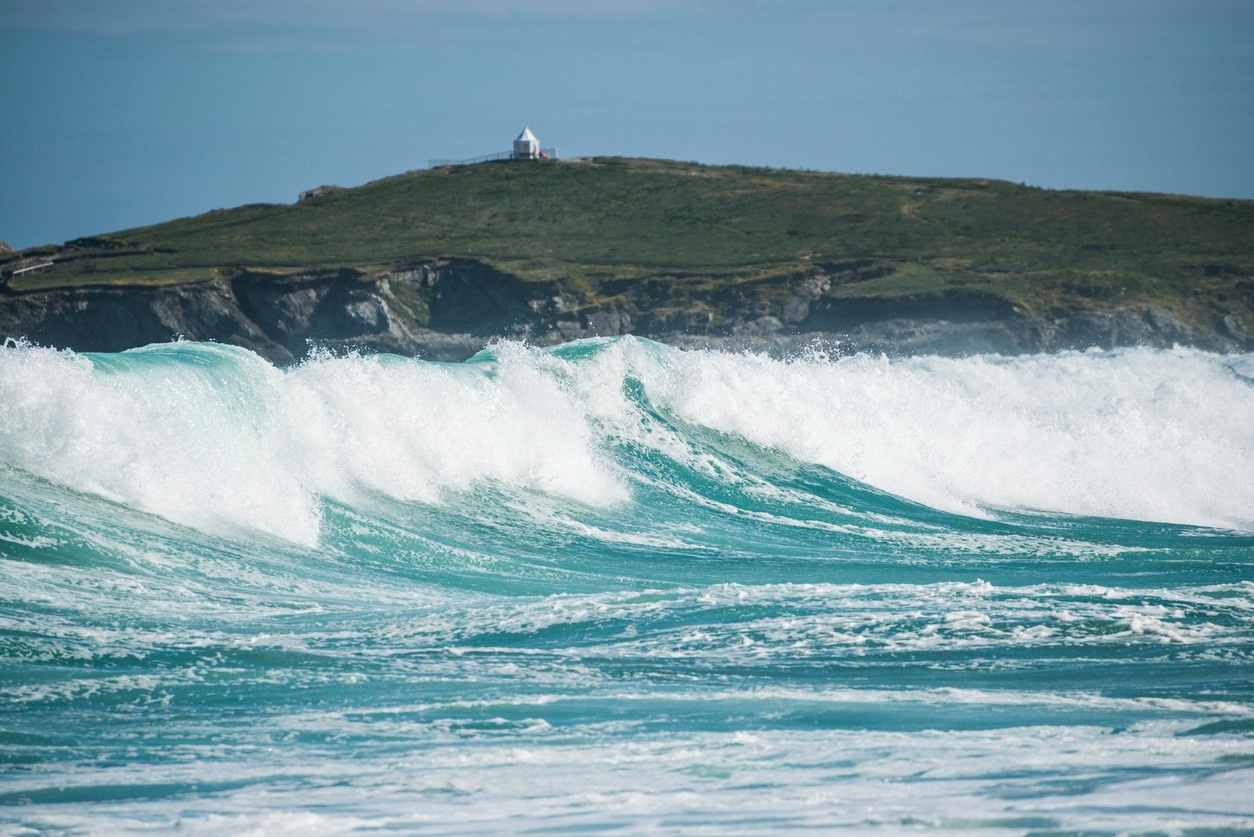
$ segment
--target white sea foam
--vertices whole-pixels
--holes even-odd
[[[744,438],[835,470],[878,488],[934,507],[967,514],[982,514],[984,509],[1027,509],[1254,530],[1254,386],[1233,373],[1231,359],[1190,350],[1161,351],[1145,349],[1008,358],[913,358],[897,360],[865,356],[784,361],[711,352],[646,352],[628,343],[619,350],[638,353],[636,363],[652,400],[686,421]]]
[[[197,355],[173,358],[176,349],[117,356],[101,363],[76,355],[26,347],[6,347],[0,354],[0,453],[5,463],[77,490],[97,494],[187,525],[212,531],[259,530],[302,542],[313,542],[318,529],[318,509],[285,460],[287,446],[276,410],[283,374],[250,353],[205,347]]]
[[[30,347],[6,347],[0,354],[0,455],[3,463],[77,490],[97,494],[189,526],[220,534],[252,529],[308,545],[317,541],[320,523],[319,495],[352,501],[368,490],[406,501],[437,502],[448,492],[469,490],[485,480],[593,504],[613,503],[630,496],[598,454],[597,440],[585,412],[563,386],[524,353],[509,354],[493,366],[427,364],[391,358],[320,358],[281,372],[247,351],[225,347],[174,345],[103,357],[88,357]]]
[[[371,493],[428,504],[487,483],[602,507],[630,499],[631,465],[610,460],[612,446],[626,443],[655,451],[708,477],[752,494],[770,489],[757,475],[742,473],[704,448],[684,427],[728,433],[939,509],[981,516],[998,509],[1028,509],[1254,530],[1254,386],[1233,371],[1239,360],[1186,350],[1141,350],[1016,358],[800,359],[789,361],[712,352],[686,352],[625,338],[571,354],[502,343],[489,359],[454,366],[386,357],[317,358],[284,371],[239,348],[180,343],[109,356],[85,356],[11,344],[0,350],[0,463],[212,533],[258,531],[308,545],[319,539],[321,496],[352,504]],[[638,384],[654,407],[679,422],[673,427],[642,410],[629,393]]]
[[[629,496],[597,452],[598,440],[585,407],[525,352],[504,353],[497,364],[444,365],[374,358],[320,359],[290,371],[285,406],[299,452],[319,451],[306,481],[326,491],[347,481],[403,500],[436,501],[447,490],[467,490],[483,480],[552,494],[596,505],[616,502]]]
[[[219,760],[138,765],[103,760],[78,767],[78,773],[45,771],[22,777],[17,790],[33,795],[54,783],[76,789],[230,787],[201,799],[189,794],[94,802],[39,803],[10,809],[31,830],[139,832],[338,834],[372,829],[424,834],[528,834],[540,829],[576,833],[616,830],[634,833],[751,834],[779,831],[868,834],[917,832],[1019,834],[1035,831],[1123,833],[1247,832],[1254,822],[1244,741],[1218,737],[1180,737],[1184,723],[1141,722],[1116,735],[1104,727],[1035,725],[993,730],[864,731],[860,730],[743,731],[623,738],[610,724],[558,742],[518,732],[502,741],[487,737],[475,747],[461,746],[455,737],[426,729],[423,746],[299,761],[285,760],[282,748],[261,764],[226,752]],[[290,728],[319,735],[344,732],[344,719],[311,713]],[[309,814],[312,793],[319,813]],[[278,772],[284,781],[264,784]]]

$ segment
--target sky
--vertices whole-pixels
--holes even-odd
[[[429,0],[0,0],[0,240],[20,249],[256,202],[293,202],[301,191],[323,184],[350,186],[425,166],[430,158],[466,158],[505,150],[525,125],[563,156],[620,155],[858,173],[997,178],[1049,188],[1104,189],[1254,198],[1254,0]]]

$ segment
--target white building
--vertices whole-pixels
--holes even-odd
[[[539,142],[529,127],[525,127],[513,144],[513,160],[533,160],[542,157]]]
[[[513,143],[512,149],[471,159],[428,159],[428,168],[437,168],[452,165],[467,165],[508,160],[553,161],[558,159],[558,148],[541,148],[537,137],[526,127]],[[319,187],[323,188],[336,188],[334,187]]]

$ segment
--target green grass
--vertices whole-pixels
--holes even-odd
[[[1037,310],[1072,310],[1120,299],[1180,298],[1182,306],[1254,308],[1254,202],[1157,195],[1042,190],[998,181],[863,176],[617,158],[555,163],[478,165],[409,173],[285,205],[250,205],[101,236],[110,247],[87,247],[49,272],[12,281],[15,291],[74,285],[155,284],[198,281],[244,268],[282,273],[348,267],[370,272],[441,257],[474,257],[533,281],[561,280],[595,306],[623,294],[653,304],[682,303],[741,284],[760,285],[759,294],[801,271],[826,268],[841,286],[837,294],[888,297],[980,290]],[[879,267],[880,275],[868,279],[841,266],[858,259]],[[20,254],[0,258],[1,269]]]
[[[120,269],[83,271],[81,266],[75,265],[81,271],[73,275],[61,271],[51,272],[35,272],[10,279],[9,286],[13,291],[26,292],[53,289],[70,285],[86,285],[106,287],[154,287],[207,281],[223,275],[221,269],[208,267],[163,269],[159,270],[136,269],[132,270]]]

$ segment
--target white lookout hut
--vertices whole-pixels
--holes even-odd
[[[541,158],[541,151],[538,140],[527,126],[513,143],[513,160],[534,160]]]

